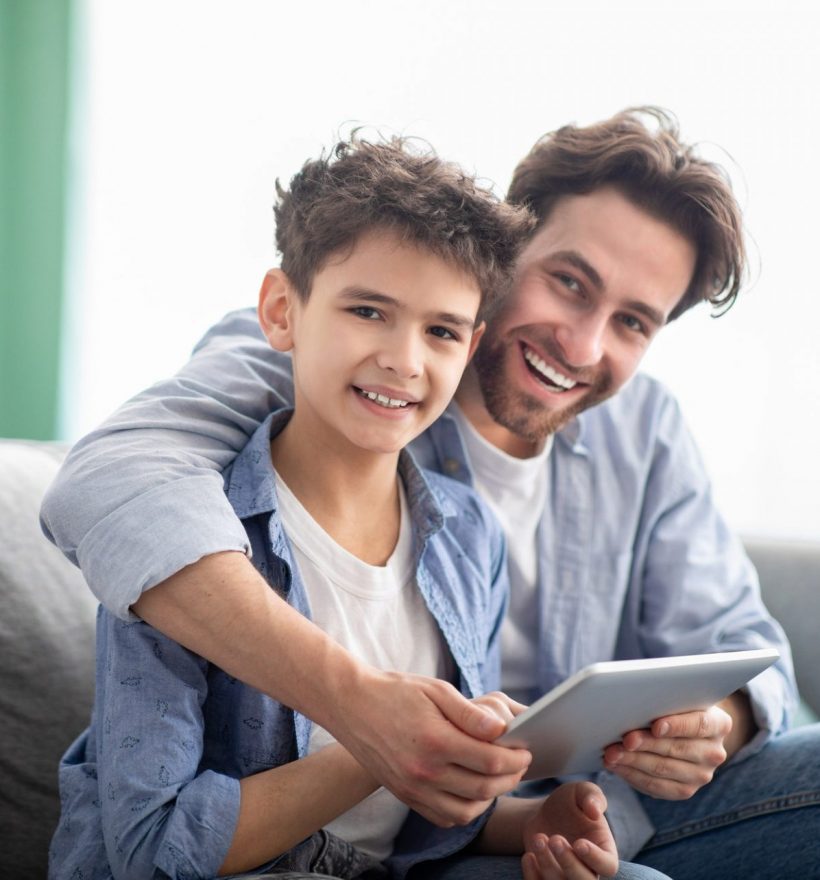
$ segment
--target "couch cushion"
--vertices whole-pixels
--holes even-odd
[[[820,618],[820,543],[767,540],[746,540],[746,548],[758,571],[764,601],[775,618],[781,623],[791,643],[798,686],[802,697],[815,716],[820,714],[820,640],[818,636],[818,622]]]
[[[94,622],[96,602],[79,573],[42,535],[38,519],[39,501],[57,469],[63,450],[55,445],[0,440],[0,671],[0,878],[11,880],[45,877],[48,845],[58,817],[57,766],[63,751],[88,723],[93,695],[94,653]]]

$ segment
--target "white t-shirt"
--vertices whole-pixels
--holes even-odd
[[[443,638],[416,585],[413,554],[413,531],[403,487],[400,479],[401,526],[396,546],[385,566],[369,565],[338,545],[319,525],[277,475],[276,485],[281,521],[292,546],[296,563],[305,586],[312,618],[317,625],[360,659],[379,668],[452,679],[452,662]],[[380,788],[363,801],[327,825],[326,829],[378,859],[384,859],[392,852],[393,841],[407,815],[408,808],[386,789]],[[312,753],[336,741],[327,731],[313,724],[308,751]]]
[[[549,436],[542,451],[533,457],[522,459],[508,455],[483,438],[454,402],[449,411],[454,415],[464,442],[476,489],[497,517],[507,540],[510,587],[510,603],[502,628],[502,688],[509,696],[529,703],[532,689],[537,683],[537,656],[539,616],[537,607],[538,553],[537,533],[548,495],[548,471],[546,460],[551,452],[553,437]]]

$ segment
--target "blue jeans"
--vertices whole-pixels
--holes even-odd
[[[820,724],[797,728],[772,740],[761,752],[746,760],[721,770],[710,784],[687,801],[665,801],[642,797],[643,804],[656,830],[655,835],[634,860],[684,880],[725,880],[757,878],[776,878],[780,880],[820,878]]]
[[[437,862],[421,864],[409,873],[408,880],[521,880],[522,876],[520,856],[499,856],[481,855],[479,856],[456,856]],[[647,866],[621,862],[615,880],[670,880],[667,876]]]

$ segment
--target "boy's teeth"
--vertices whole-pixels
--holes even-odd
[[[578,383],[558,372],[532,351],[525,347],[524,352],[525,360],[538,372],[544,376],[551,384],[555,385],[564,390],[570,390]]]
[[[378,394],[374,392],[364,390],[360,390],[360,394],[370,400],[388,408],[399,408],[406,407],[409,401],[390,398],[384,395]]]

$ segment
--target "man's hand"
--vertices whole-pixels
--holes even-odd
[[[613,835],[604,815],[607,803],[603,792],[590,781],[563,784],[544,800],[539,810],[524,826],[524,843],[525,853],[522,859],[523,880],[593,880],[599,876],[612,876],[618,871],[618,855]]]
[[[672,800],[688,799],[711,780],[716,770],[728,757],[727,740],[733,728],[733,717],[717,704],[706,710],[668,716],[655,720],[649,730],[638,730],[627,733],[621,743],[611,745],[604,751],[604,762],[607,769],[624,779],[637,790],[653,797]]]
[[[482,706],[498,717],[504,723],[499,735],[504,732],[510,721],[527,709],[526,705],[518,702],[502,692],[494,691],[485,694],[473,699],[472,703]]]
[[[492,743],[506,728],[506,712],[511,716],[523,707],[501,694],[491,694],[472,702],[463,697],[453,686],[443,681],[421,676],[381,671],[369,667],[359,672],[363,679],[347,692],[351,705],[344,718],[336,719],[334,734],[351,754],[402,801],[440,827],[466,824],[483,813],[495,798],[514,789],[531,762],[531,754],[527,750],[503,747]]]
[[[282,599],[259,574],[243,554],[228,552],[207,556],[143,594],[133,610],[159,630],[241,680],[298,711],[328,730],[377,780],[423,816],[444,827],[466,823],[481,814],[496,796],[514,789],[532,759],[529,752],[491,744],[507,726],[496,711],[470,702],[445,682],[425,677],[382,672],[362,663]]]

